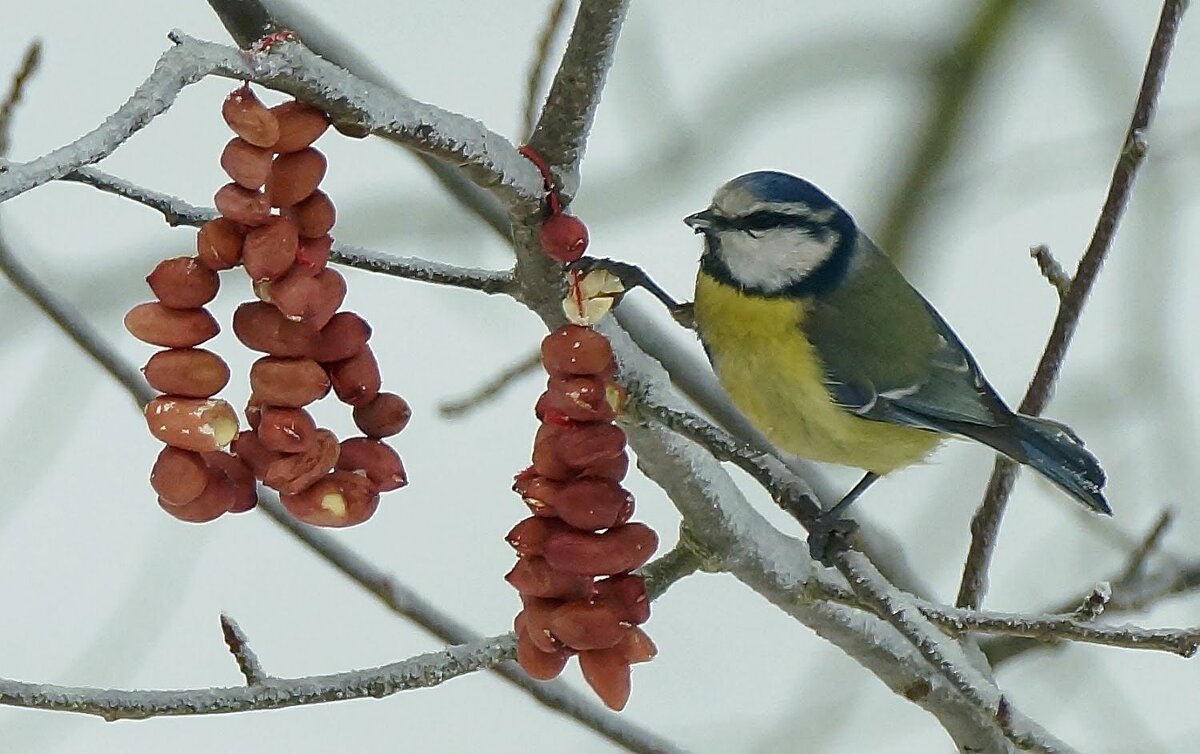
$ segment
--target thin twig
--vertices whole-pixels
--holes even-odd
[[[908,255],[911,235],[922,210],[935,206],[928,199],[954,151],[971,110],[971,99],[978,91],[989,63],[1005,41],[1023,3],[1019,0],[988,0],[974,5],[975,13],[960,34],[928,68],[934,89],[928,116],[908,157],[901,181],[891,194],[892,199],[876,239],[882,248],[899,259]]]
[[[506,388],[513,383],[537,370],[541,365],[541,354],[539,350],[508,366],[482,384],[461,397],[442,401],[438,406],[438,411],[441,416],[447,418],[456,418],[485,404],[497,396]]]
[[[246,711],[275,709],[370,697],[381,698],[406,690],[432,687],[482,668],[492,667],[514,655],[515,640],[512,634],[503,634],[377,667],[334,674],[294,678],[268,678],[256,685],[178,690],[134,691],[28,683],[0,678],[0,705],[95,715],[110,721],[122,719],[144,719],[153,717],[222,714]]]
[[[94,167],[80,167],[64,175],[60,180],[91,186],[103,192],[127,199],[156,210],[163,215],[164,220],[170,227],[189,226],[197,227],[219,215],[216,209],[196,206],[172,195],[147,189]]]
[[[514,287],[512,272],[504,271],[495,271],[480,269],[466,268],[418,258],[393,256],[388,254],[336,243],[329,260],[358,269],[423,282],[492,294],[511,294]]]
[[[220,617],[220,624],[225,642],[236,662],[240,671],[246,680],[247,686],[255,686],[264,684],[269,678],[263,669],[257,657],[249,645],[247,637],[234,619],[222,613]]]
[[[1046,244],[1039,244],[1030,247],[1030,256],[1035,260],[1042,275],[1056,290],[1061,301],[1065,296],[1071,284],[1071,279]]]
[[[1150,557],[1160,549],[1164,538],[1174,521],[1174,514],[1172,510],[1165,508],[1135,549],[1129,555],[1126,566],[1116,581],[1121,585],[1133,582],[1136,576],[1143,571]]]
[[[1107,594],[1103,596],[1103,610],[1111,614],[1143,609],[1153,602],[1168,596],[1200,588],[1200,579],[1190,578],[1188,569],[1180,569],[1173,574],[1147,578],[1146,569],[1147,563],[1161,548],[1163,538],[1173,520],[1171,510],[1165,510],[1142,538],[1138,545],[1130,554],[1122,569],[1101,584],[1108,586]],[[1036,642],[1016,637],[1007,637],[981,643],[980,647],[993,667],[1031,650],[1054,646],[1054,642]],[[1080,606],[1096,600],[1097,586],[1081,597],[1068,599],[1043,611],[1049,614],[1079,613]],[[1147,581],[1154,587],[1146,590],[1142,581]]]
[[[551,44],[561,28],[561,22],[565,18],[566,0],[553,0],[536,43],[535,52],[527,78],[525,100],[523,110],[523,133],[527,140],[532,134],[538,114],[538,95],[541,90],[549,58]]]
[[[400,257],[377,251],[335,243],[330,258],[332,262],[354,268],[400,278],[493,294],[510,294],[513,289],[513,277],[510,271],[496,271],[462,267],[414,257]],[[198,207],[171,195],[146,189],[92,167],[83,167],[69,173],[60,180],[85,184],[157,210],[171,226],[198,226],[217,216],[215,209]]]
[[[0,104],[0,157],[8,154],[11,122],[16,106],[20,103],[26,85],[38,69],[40,65],[42,48],[40,40],[34,40],[28,47],[16,72],[13,76],[8,92]]]
[[[924,616],[939,626],[957,634],[975,633],[1000,635],[1029,644],[1049,646],[1061,643],[1085,643],[1122,648],[1166,651],[1187,658],[1193,657],[1200,648],[1200,626],[1180,629],[1162,628],[1148,628],[1132,625],[1108,626],[1094,623],[1112,598],[1112,588],[1106,583],[1100,583],[1073,610],[1033,615],[947,607],[919,598],[913,598],[912,603]],[[862,602],[853,591],[820,583],[819,591],[820,598],[853,607],[863,607]],[[808,597],[817,592],[809,589]]]
[[[913,645],[926,661],[966,699],[982,711],[995,714],[1001,696],[993,682],[983,676],[962,654],[962,649],[959,645],[945,641],[911,599],[880,578],[875,578],[875,567],[860,553],[850,550],[844,550],[833,555],[835,563],[862,604],[866,606],[891,625]]]
[[[1041,641],[1070,641],[1133,649],[1144,649],[1170,652],[1186,658],[1194,656],[1200,645],[1200,627],[1181,629],[1147,629],[1134,626],[1105,626],[1070,615],[1031,616],[965,609],[949,610],[927,603],[920,603],[921,612],[940,626],[959,633],[978,632],[1031,638]]]
[[[140,371],[126,361],[103,337],[90,322],[86,316],[37,279],[29,268],[22,264],[0,234],[0,272],[66,335],[126,389],[135,400],[139,410],[156,394],[146,382]]]
[[[581,0],[568,43],[546,99],[546,103],[528,142],[556,173],[564,200],[574,196],[578,188],[579,167],[628,5],[628,0]]]
[[[1047,344],[1019,409],[1022,414],[1038,415],[1048,400],[1093,284],[1111,248],[1114,235],[1127,207],[1137,173],[1147,150],[1145,135],[1151,123],[1169,59],[1187,0],[1165,0],[1154,36],[1134,110],[1093,235],[1079,263],[1070,287],[1062,300]],[[956,601],[959,607],[980,607],[987,586],[987,573],[998,537],[999,529],[1016,476],[1017,464],[998,457],[982,503],[971,522],[972,539]]]

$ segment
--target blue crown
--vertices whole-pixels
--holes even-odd
[[[775,171],[757,171],[742,175],[729,182],[728,187],[744,189],[760,200],[774,202],[795,202],[802,203],[814,209],[833,207],[841,208],[835,201],[814,185],[803,179],[786,173]]]

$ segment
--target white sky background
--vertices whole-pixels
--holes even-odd
[[[5,283],[0,283],[0,453],[0,677],[82,685],[171,688],[235,684],[241,680],[221,641],[216,615],[224,610],[241,622],[270,674],[322,674],[392,661],[438,647],[254,513],[189,527],[158,512],[146,478],[157,448],[127,397]],[[593,253],[640,263],[669,290],[688,298],[699,245],[679,218],[706,205],[716,185],[747,170],[773,167],[805,175],[842,202],[868,231],[877,228],[925,105],[918,62],[925,48],[956,33],[970,7],[959,2],[735,4],[660,0],[633,4],[589,146],[576,211],[590,226]],[[987,605],[1029,611],[1060,601],[1114,572],[1125,559],[1113,530],[1139,536],[1167,504],[1180,513],[1167,545],[1179,557],[1195,557],[1200,518],[1193,505],[1198,395],[1185,376],[1195,373],[1197,194],[1200,18],[1186,17],[1133,207],[1085,317],[1049,415],[1071,423],[1106,464],[1117,528],[1102,528],[1044,485],[1024,475],[1005,524]],[[1109,0],[1029,13],[998,56],[949,176],[916,240],[925,251],[910,274],[958,331],[1001,393],[1016,404],[1053,318],[1055,298],[1026,253],[1043,241],[1072,267],[1093,228],[1158,13],[1158,4]],[[372,522],[337,536],[483,633],[506,631],[519,602],[502,578],[514,559],[502,536],[526,512],[508,485],[529,459],[539,379],[528,378],[464,420],[443,421],[434,409],[531,351],[544,332],[537,319],[507,300],[350,272],[347,306],[370,319],[387,387],[408,397],[418,414],[396,442],[413,482],[387,497]],[[895,697],[856,664],[726,576],[689,577],[656,603],[647,630],[661,648],[658,660],[636,668],[628,715],[697,752],[916,752],[948,750],[950,742],[930,715]],[[385,748],[408,751],[609,751],[610,745],[482,673],[433,689],[374,700],[211,718],[116,723],[55,713],[0,711],[0,752],[207,752],[217,749],[296,753]],[[173,26],[204,39],[227,40],[204,2],[87,4],[59,2],[7,4],[0,14],[0,79],[6,81],[30,38],[44,39],[44,63],[15,119],[11,159],[26,160],[74,140],[116,109],[151,70]],[[411,95],[480,120],[517,142],[527,66],[548,2],[459,2],[311,4],[313,13],[360,46]],[[140,365],[153,352],[122,331],[123,311],[150,296],[141,279],[159,258],[190,252],[195,231],[167,228],[155,212],[77,185],[49,185],[6,203],[1,213],[9,244]],[[1179,752],[1196,733],[1191,710],[1200,666],[1169,655],[1084,646],[1028,656],[1001,669],[1000,682],[1019,707],[1055,733],[1088,752]],[[324,187],[339,206],[338,239],[390,252],[497,269],[509,264],[505,246],[442,196],[417,162],[383,142],[352,141],[332,132],[318,144],[331,160]],[[992,461],[986,449],[956,445],[873,488],[859,510],[894,533],[942,600],[952,601],[968,539],[967,527]],[[228,137],[218,107],[231,82],[214,79],[186,89],[176,106],[100,166],[123,177],[206,205],[223,179],[216,158]],[[644,519],[672,544],[678,517],[659,491],[634,474],[629,483]],[[1198,600],[1185,598],[1135,618],[1152,626],[1200,624]],[[229,399],[242,405],[250,355],[225,333],[216,346],[233,367]],[[229,273],[215,312],[224,323],[249,290],[243,279]],[[349,412],[327,400],[316,416],[341,434],[350,433]],[[832,470],[837,484],[852,484],[854,471]],[[763,505],[786,532],[799,529]],[[574,662],[565,676],[582,685]]]

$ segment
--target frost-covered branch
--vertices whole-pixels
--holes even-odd
[[[512,292],[513,278],[510,272],[467,268],[414,257],[400,257],[377,251],[336,243],[333,247],[330,258],[332,262],[354,268],[401,278],[493,294],[506,294]],[[93,167],[83,167],[66,174],[62,180],[90,185],[102,191],[126,198],[154,209],[161,213],[170,226],[198,226],[218,215],[214,209],[198,207],[171,195],[146,189]]]
[[[509,205],[535,203],[541,192],[541,180],[535,168],[517,154],[510,141],[468,118],[409,98],[383,87],[357,78],[311,53],[296,41],[281,41],[263,52],[245,53],[233,48],[196,40],[174,31],[172,38],[177,44],[161,56],[152,74],[138,87],[128,101],[98,127],[68,145],[26,163],[10,164],[0,169],[0,202],[103,159],[173,104],[181,89],[210,75],[250,81],[294,95],[327,111],[338,126],[356,125],[362,133],[382,135],[457,166],[477,184],[493,192]]]
[[[815,566],[802,542],[778,531],[754,510],[716,459],[730,454],[775,496],[807,496],[807,487],[776,459],[744,448],[699,417],[689,417],[687,439],[653,420],[631,416],[623,423],[638,460],[639,469],[663,489],[682,515],[689,540],[704,551],[705,569],[726,571],[860,662],[893,690],[933,713],[962,749],[1015,751],[1017,738],[1044,742],[1043,751],[1070,751],[1010,706],[1010,727],[1002,726],[997,714],[1002,696],[996,686],[974,669],[955,642],[935,628],[862,558],[846,569],[875,592],[888,594],[891,608],[903,612],[907,631],[929,645],[918,650],[911,637],[877,615],[876,605],[867,611],[829,602],[823,595],[848,589],[832,572]],[[645,407],[646,396],[670,396],[664,371],[640,354],[616,324],[605,321],[600,328],[612,341],[635,412]],[[928,656],[936,657],[941,666],[930,664]],[[816,507],[810,499],[803,505]]]
[[[1106,197],[1090,241],[1076,269],[1070,286],[1061,298],[1056,318],[1043,353],[1019,409],[1022,414],[1040,415],[1050,397],[1091,289],[1106,258],[1129,201],[1137,174],[1147,151],[1146,135],[1151,124],[1165,75],[1166,68],[1188,0],[1165,0],[1151,46],[1133,114],[1115,165]],[[956,604],[960,607],[980,607],[987,586],[987,573],[998,538],[1000,524],[1015,482],[1018,466],[1007,458],[997,457],[983,500],[971,523],[972,539],[961,580]]]
[[[269,677],[263,669],[257,657],[249,645],[248,639],[236,621],[224,614],[220,614],[220,623],[224,640],[248,686],[262,685]]]
[[[0,705],[96,715],[108,720],[141,719],[152,717],[221,714],[254,710],[266,710],[370,697],[380,698],[411,689],[432,687],[476,670],[493,666],[513,656],[516,641],[510,633],[364,670],[296,678],[264,678],[256,685],[177,690],[133,691],[28,683],[0,678]]]
[[[359,44],[360,40],[350,40],[340,37],[334,29],[305,10],[297,3],[275,0],[265,3],[258,0],[209,0],[209,4],[238,46],[245,49],[262,37],[262,28],[286,29],[296,32],[311,51],[359,78],[372,82],[400,94],[404,93]],[[438,183],[465,209],[507,241],[511,235],[506,209],[496,196],[470,182],[456,166],[420,152],[410,152],[427,168]],[[402,145],[385,134],[378,134],[382,139]]]
[[[1069,641],[1132,649],[1144,649],[1170,652],[1185,657],[1193,657],[1200,646],[1200,627],[1180,629],[1150,629],[1129,625],[1117,626],[1100,624],[1082,620],[1073,615],[1051,615],[1035,616],[987,611],[945,608],[922,601],[917,604],[922,614],[944,628],[961,634],[969,632],[1006,635],[1046,641]]]

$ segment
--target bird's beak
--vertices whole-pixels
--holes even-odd
[[[696,234],[702,233],[712,228],[714,223],[714,214],[710,208],[688,216],[683,220],[685,224],[692,228]]]

